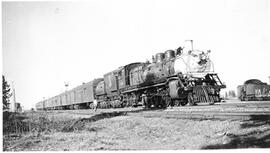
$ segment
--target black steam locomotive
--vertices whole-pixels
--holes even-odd
[[[152,62],[141,62],[133,63],[120,67],[112,72],[106,73],[103,77],[81,85],[75,88],[48,99],[42,101],[36,104],[36,108],[39,110],[56,109],[67,109],[92,108],[94,99],[99,100],[99,107],[104,108],[115,107],[125,107],[142,105],[145,107],[159,107],[163,108],[172,105],[183,106],[187,104],[192,105],[196,105],[196,103],[203,102],[213,104],[220,101],[220,89],[226,87],[220,80],[217,74],[213,70],[213,64],[209,57],[210,50],[206,52],[195,50],[191,50],[187,52],[183,52],[183,50],[180,46],[177,50],[168,50],[164,53],[158,53],[152,57]]]
[[[252,79],[245,81],[243,85],[239,85],[237,88],[237,92],[238,98],[239,99],[242,101],[257,101],[270,100],[270,85],[267,85],[267,83],[264,83],[257,79]]]

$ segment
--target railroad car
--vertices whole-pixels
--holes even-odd
[[[88,108],[93,101],[94,99],[96,87],[97,86],[99,82],[103,81],[103,78],[100,78],[83,84],[72,89],[68,91],[66,91],[58,95],[48,99],[42,101],[37,103],[36,105],[36,109],[39,110],[44,110],[67,109],[75,109]]]
[[[175,50],[169,50],[159,53],[152,57],[152,62],[136,62],[125,65],[103,75],[103,78],[97,79],[60,94],[59,95],[49,99],[46,104],[38,104],[37,107],[44,109],[75,109],[91,107],[92,109],[92,103],[95,97],[98,100],[101,108],[138,106],[142,105],[145,107],[159,107],[163,108],[172,105],[195,105],[200,102],[205,102],[211,104],[213,104],[220,101],[220,90],[226,87],[220,80],[218,76],[214,71],[212,62],[209,57],[210,51],[204,52],[206,51],[191,50],[184,53],[182,48],[180,47]],[[39,103],[46,103],[43,101]]]
[[[43,101],[36,103],[35,108],[36,106],[36,110],[43,110],[44,108],[44,101]]]
[[[270,85],[267,85],[267,83],[264,83],[257,79],[252,79],[245,81],[243,85],[239,85],[237,88],[237,94],[238,98],[242,101],[249,101],[254,100],[258,101],[265,100],[270,100]]]

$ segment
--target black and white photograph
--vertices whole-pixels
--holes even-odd
[[[2,22],[2,75],[1,152],[52,151],[174,151],[191,150],[222,151],[226,150],[249,151],[269,151],[270,145],[270,0],[125,0],[17,1],[2,0],[1,4]]]

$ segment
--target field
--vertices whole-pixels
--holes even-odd
[[[270,148],[270,117],[269,112],[270,102],[240,103],[242,102],[229,102],[223,104],[212,106],[189,106],[174,108],[170,108],[163,110],[143,110],[140,108],[133,108],[98,110],[95,112],[88,110],[51,111],[49,112],[31,112],[23,114],[30,120],[32,128],[30,131],[23,134],[12,134],[4,135],[4,151],[76,151],[99,150],[166,150],[199,149],[222,149],[245,148]],[[250,112],[256,111],[260,113],[256,115],[252,114],[242,115],[235,117],[215,117],[213,114],[207,117],[203,116],[195,116],[191,113],[198,112],[206,112],[216,114],[213,112],[222,111],[238,112],[242,110],[246,110]],[[169,112],[180,113],[179,115],[176,114],[167,116]],[[181,113],[189,114],[189,118],[187,114],[182,119]]]

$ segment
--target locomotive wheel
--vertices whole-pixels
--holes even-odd
[[[184,101],[182,102],[180,102],[181,107],[182,106],[184,106],[188,103]]]
[[[93,103],[92,102],[89,106],[91,110],[92,109],[94,108]]]
[[[242,97],[239,98],[241,99],[239,100],[244,101],[244,98]]]
[[[162,101],[162,97],[158,96],[154,96],[152,99],[152,104],[153,104],[155,108],[157,108],[161,105]]]
[[[123,100],[123,101],[121,104],[122,109],[124,106],[125,108],[127,104],[126,100]]]
[[[166,102],[166,107],[172,106],[171,105],[171,99],[167,98],[166,97],[165,104]]]
[[[170,99],[168,97],[164,96],[165,97],[162,97],[160,102],[161,102],[162,107],[165,108],[169,107],[171,102],[170,103]]]
[[[146,109],[151,108],[152,103],[152,99],[148,98],[150,99],[147,99],[146,104],[146,108],[148,108]]]
[[[209,105],[214,105],[215,102],[210,102]]]
[[[174,105],[176,106],[180,106],[181,104],[182,103],[178,100],[173,100]]]
[[[190,106],[194,106],[195,104],[195,103],[192,92],[189,92],[188,95],[187,99],[188,103]]]
[[[74,108],[73,105],[70,105],[69,108],[71,110],[75,109]]]
[[[219,93],[217,96],[218,101],[216,102],[221,102],[221,98]]]

